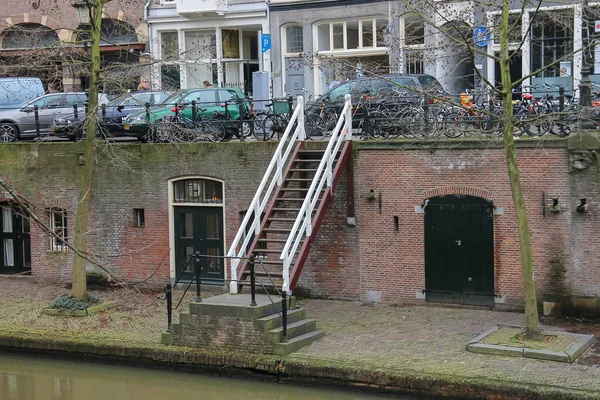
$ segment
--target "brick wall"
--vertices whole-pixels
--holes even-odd
[[[347,172],[343,174],[297,286],[313,296],[366,301],[368,293],[380,292],[381,301],[391,303],[416,302],[416,293],[424,289],[424,215],[414,212],[424,199],[444,193],[474,194],[492,200],[498,215],[494,215],[494,291],[510,305],[520,304],[522,295],[519,244],[503,150],[486,143],[455,143],[451,148],[439,143],[426,148],[412,144],[384,144],[363,142],[355,144],[354,159],[356,226],[348,226],[346,219]],[[134,281],[148,279],[151,285],[162,286],[169,278],[169,240],[167,188],[169,179],[191,175],[219,179],[225,181],[225,238],[227,247],[237,231],[240,213],[246,210],[274,151],[276,143],[246,143],[206,144],[184,146],[126,144],[108,146],[99,158],[92,201],[89,238],[90,252],[119,278]],[[552,142],[520,141],[518,154],[532,240],[536,282],[540,300],[566,292],[575,296],[600,296],[600,280],[597,203],[600,192],[594,149],[600,149],[600,143],[592,143],[589,150],[574,145],[569,149],[564,141]],[[44,216],[48,207],[64,207],[69,213],[69,232],[74,232],[82,144],[21,144],[0,145],[0,174],[38,205],[38,214]],[[70,252],[51,252],[48,238],[32,226],[32,254],[33,274],[43,280],[69,281],[73,264]],[[542,193],[550,206],[552,198],[559,198],[562,212],[542,214]],[[146,227],[135,229],[133,222],[133,208],[145,208]],[[576,213],[575,207],[580,198],[586,198],[589,206],[585,214]],[[371,190],[381,197],[381,211],[378,200],[368,202],[364,195]],[[573,161],[580,152],[585,155],[583,164]],[[394,216],[399,220],[398,232],[394,228]]]

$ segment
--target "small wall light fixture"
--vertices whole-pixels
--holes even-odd
[[[576,211],[579,213],[584,213],[587,211],[588,205],[585,198],[581,198],[583,199],[580,199],[580,203],[576,206]]]
[[[560,211],[560,206],[559,199],[557,198],[553,198],[552,200],[552,204],[548,206],[548,210],[551,212],[555,213],[559,213]]]
[[[376,199],[377,197],[375,192],[372,188],[370,191],[365,194],[365,199],[368,201],[372,201]]]

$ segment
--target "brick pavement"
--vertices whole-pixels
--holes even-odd
[[[464,350],[467,341],[495,324],[524,325],[523,314],[485,310],[426,306],[395,306],[324,300],[308,300],[304,302],[308,316],[317,320],[318,326],[326,331],[325,338],[287,357],[294,361],[319,361],[377,370],[399,371],[469,378],[485,378],[496,381],[507,381],[555,386],[575,390],[597,391],[600,400],[600,365],[590,349],[574,364],[468,353]],[[99,338],[155,345],[160,342],[160,333],[164,331],[166,319],[165,302],[156,299],[157,293],[122,289],[91,290],[106,300],[113,300],[118,303],[115,309],[84,318],[53,317],[39,314],[40,309],[58,296],[68,291],[65,287],[37,283],[30,278],[0,280],[0,333],[18,331],[90,338]],[[552,326],[552,330],[564,330],[571,326],[562,322]],[[576,330],[580,332],[586,331],[579,325]],[[178,299],[182,292],[177,292],[174,298]]]

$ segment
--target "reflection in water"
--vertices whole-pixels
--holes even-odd
[[[162,400],[196,398],[204,400],[254,399],[267,400],[374,400],[382,397],[353,392],[336,391],[246,380],[182,373],[72,361],[52,360],[42,358],[7,355],[0,353],[0,400]],[[414,399],[406,396],[405,400]]]

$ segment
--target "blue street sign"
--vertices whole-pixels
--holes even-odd
[[[473,33],[474,41],[477,46],[483,47],[487,46],[491,38],[491,35],[488,28],[483,26],[478,26],[480,27],[475,28]]]
[[[262,51],[263,53],[271,49],[271,38],[270,34],[262,34],[261,40],[262,46]]]

